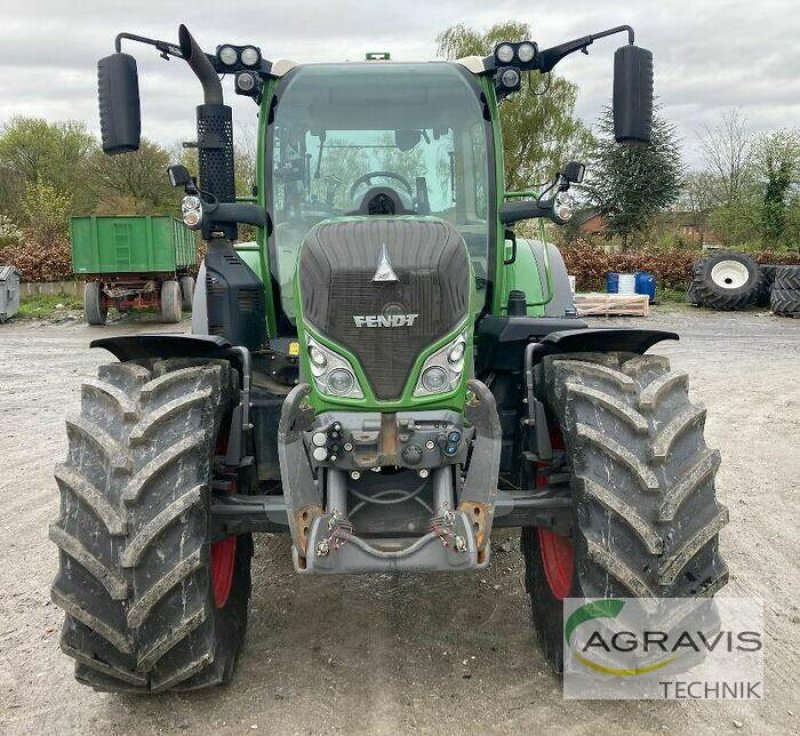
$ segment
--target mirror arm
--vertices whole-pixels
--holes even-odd
[[[628,35],[628,43],[633,46],[635,37],[634,29],[628,25],[621,25],[610,29],[566,42],[547,49],[540,50],[537,56],[535,68],[544,73],[550,72],[563,58],[577,51],[586,52],[587,47],[597,40],[625,31]]]
[[[161,57],[168,61],[170,57],[184,58],[179,45],[126,32],[122,32],[116,36],[114,46],[117,53],[121,52],[122,40],[129,40],[155,47],[160,53]],[[210,60],[213,60],[208,54]]]
[[[552,204],[545,203],[541,204],[527,200],[526,201],[506,202],[499,211],[499,220],[505,225],[511,225],[519,221],[527,219],[544,218],[552,219],[553,214]]]
[[[204,224],[204,232],[207,226],[212,232],[218,225],[245,224],[266,228],[268,236],[272,231],[272,221],[265,209],[257,204],[239,202],[235,203],[218,203],[211,205],[204,202],[203,206]]]

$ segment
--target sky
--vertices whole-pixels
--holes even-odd
[[[366,51],[389,50],[394,60],[421,60],[434,58],[436,34],[457,22],[482,30],[497,22],[516,20],[529,23],[541,48],[627,22],[635,28],[637,44],[654,52],[656,89],[664,117],[674,122],[684,147],[684,159],[691,169],[702,165],[699,141],[705,126],[715,126],[726,109],[739,108],[755,133],[783,127],[800,127],[800,7],[791,0],[661,0],[567,0],[563,2],[432,0],[268,0],[182,3],[175,0],[122,0],[117,2],[46,0],[0,0],[0,125],[15,115],[84,121],[91,131],[99,131],[96,104],[96,60],[112,52],[115,33],[125,31],[176,42],[178,24],[185,23],[206,51],[213,52],[219,43],[256,44],[267,59],[289,58],[302,62],[360,60]],[[182,60],[162,61],[153,48],[129,43],[122,48],[138,57],[144,135],[167,146],[194,138],[194,106],[201,102],[200,86]],[[560,63],[556,71],[580,86],[577,113],[586,123],[593,123],[611,96],[613,51],[626,40],[622,35],[595,42],[588,56],[574,54]],[[224,85],[237,125],[252,132],[257,108],[251,101],[233,94],[231,80]]]

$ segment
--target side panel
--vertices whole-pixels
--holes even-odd
[[[529,241],[518,237],[516,258],[515,262],[505,267],[504,308],[507,303],[509,291],[516,289],[524,291],[529,303],[548,301],[542,306],[529,306],[527,312],[529,316],[540,316],[561,318],[575,315],[575,310],[565,264],[557,247],[550,243],[546,243],[550,272],[550,281],[546,276],[545,244],[538,240]]]
[[[204,260],[199,269],[193,298],[192,313],[192,333],[198,335],[205,335],[209,334],[207,291],[207,268]],[[263,276],[260,270],[262,266],[258,245],[253,240],[235,245],[235,249],[240,258],[253,272],[263,283]]]
[[[71,233],[73,268],[76,273],[131,273],[168,272],[176,270],[176,251],[174,221],[171,217],[144,216],[140,217],[79,217],[71,219]]]

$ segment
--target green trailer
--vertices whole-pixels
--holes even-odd
[[[113,306],[120,311],[159,305],[164,322],[180,322],[182,311],[191,309],[195,281],[189,271],[197,263],[196,237],[181,221],[169,216],[84,216],[72,218],[70,225],[74,274],[87,278],[84,297],[86,319],[91,324],[105,324],[108,308]]]

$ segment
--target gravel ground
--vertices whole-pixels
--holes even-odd
[[[562,700],[559,685],[549,673],[528,622],[516,534],[500,537],[512,551],[497,550],[489,569],[477,575],[392,575],[334,578],[301,578],[292,572],[287,539],[259,537],[254,565],[254,589],[247,642],[232,685],[196,695],[139,698],[94,693],[72,680],[72,662],[57,649],[62,614],[49,600],[49,586],[56,567],[56,549],[47,539],[47,523],[57,515],[58,499],[51,468],[65,456],[64,414],[78,409],[78,386],[108,355],[87,348],[94,336],[168,328],[122,321],[100,331],[79,323],[50,324],[19,321],[0,326],[0,561],[0,732],[4,734],[335,733],[527,733],[595,734],[600,730],[641,734],[800,733],[800,635],[798,478],[800,474],[800,322],[757,312],[725,314],[672,306],[631,324],[677,330],[684,339],[653,349],[672,358],[673,366],[691,373],[693,398],[708,405],[707,439],[724,454],[717,492],[732,514],[720,542],[732,572],[727,596],[759,596],[765,601],[767,698],[761,702],[603,702]]]

